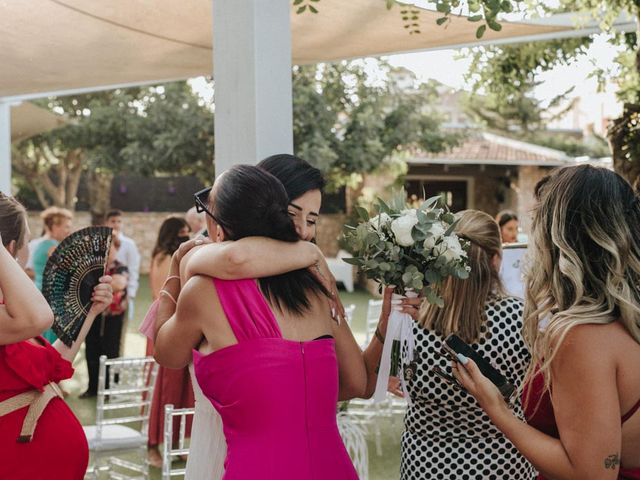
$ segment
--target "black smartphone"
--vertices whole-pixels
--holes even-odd
[[[459,337],[453,333],[445,339],[443,346],[453,361],[459,362],[456,355],[460,353],[467,357],[472,359],[478,366],[480,370],[500,391],[504,398],[508,401],[516,390],[515,386],[511,383],[482,356],[467,344]]]

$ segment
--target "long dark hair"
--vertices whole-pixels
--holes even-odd
[[[179,235],[180,231],[184,228],[190,229],[188,224],[185,219],[177,216],[170,216],[164,220],[160,227],[157,240],[152,253],[152,259],[156,257],[157,254],[173,255],[173,254],[184,240]]]
[[[316,189],[322,192],[326,184],[325,180],[320,170],[312,166],[304,160],[296,156],[288,154],[277,154],[266,158],[260,162],[257,166],[267,171],[277,178],[281,182],[284,187],[290,202],[307,192]]]
[[[210,208],[217,222],[231,241],[251,236],[264,236],[287,242],[295,242],[299,240],[292,221],[287,212],[288,198],[282,183],[275,177],[262,168],[248,165],[235,165],[224,173],[214,186],[210,196]],[[329,295],[327,291],[306,269],[302,269],[271,277],[264,278],[259,280],[260,287],[264,295],[281,310],[285,309],[300,314],[309,309],[310,305],[307,294],[312,293]]]

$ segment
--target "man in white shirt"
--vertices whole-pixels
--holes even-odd
[[[124,265],[128,268],[129,278],[127,291],[129,300],[128,313],[128,318],[131,319],[134,313],[134,302],[139,283],[139,273],[141,258],[137,247],[134,241],[122,233],[123,221],[123,212],[120,210],[112,210],[107,213],[105,222],[106,226],[111,227],[120,240],[121,244],[117,255],[116,260]]]

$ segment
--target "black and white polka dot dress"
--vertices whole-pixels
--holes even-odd
[[[451,386],[430,371],[436,364],[446,372],[451,373],[450,362],[441,355],[443,339],[436,333],[414,326],[416,373],[407,385],[412,400],[405,417],[405,427],[401,442],[401,480],[446,479],[473,480],[529,480],[535,478],[535,470],[491,422],[472,396]],[[522,328],[523,302],[515,297],[492,298],[485,307],[487,320],[482,328],[481,341],[471,346],[482,354],[512,382],[519,386],[527,369],[530,358],[521,334]],[[517,415],[522,418],[522,411],[518,402],[514,408]]]

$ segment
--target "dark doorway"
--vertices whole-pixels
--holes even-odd
[[[410,179],[405,182],[405,189],[410,200],[420,200],[437,196],[441,196],[444,203],[447,204],[451,211],[456,212],[468,208],[468,189],[466,181],[421,179]]]

